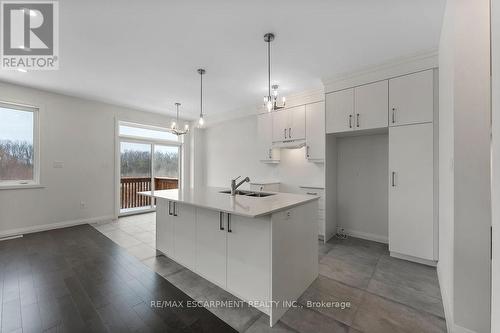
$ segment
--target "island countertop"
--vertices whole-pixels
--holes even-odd
[[[267,215],[319,199],[318,196],[276,192],[267,192],[274,194],[266,197],[250,197],[242,195],[237,195],[233,197],[229,194],[219,192],[228,188],[204,187],[205,188],[182,190],[176,189],[139,192],[138,194],[156,198],[169,200],[194,206],[206,208],[223,212],[252,218]]]

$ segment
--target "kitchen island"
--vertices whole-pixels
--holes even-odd
[[[286,193],[239,192],[234,197],[219,188],[204,188],[193,190],[163,190],[151,192],[140,192],[140,194],[156,198],[156,248],[165,255],[269,315],[271,326],[275,324],[286,311],[318,276],[318,234],[317,225],[318,197]]]

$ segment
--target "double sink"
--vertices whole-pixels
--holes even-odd
[[[272,193],[256,192],[251,191],[237,190],[235,192],[236,195],[240,195],[250,197],[266,197],[271,196],[276,194]],[[220,191],[220,193],[227,194],[231,194],[231,190],[223,190],[225,191]]]

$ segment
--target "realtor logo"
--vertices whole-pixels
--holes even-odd
[[[58,1],[52,1],[28,2],[16,1],[1,1],[1,24],[2,28],[1,53],[1,68],[7,70],[18,70],[22,71],[33,70],[58,70]]]

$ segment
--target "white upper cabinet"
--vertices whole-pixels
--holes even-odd
[[[306,105],[306,158],[310,160],[324,160],[325,156],[325,128],[324,124],[325,120],[325,102],[319,102]]]
[[[388,80],[377,82],[361,86],[355,88],[354,93],[355,98],[354,101],[354,108],[355,112],[354,117],[353,126],[356,130],[360,130],[382,128],[388,127]]]
[[[434,89],[433,84],[434,79],[433,69],[424,71],[395,78],[389,80],[389,126],[395,126],[419,123],[432,122],[433,120]]]
[[[294,140],[301,140],[305,139],[305,106],[298,106],[295,107],[272,113],[273,121],[273,142],[280,142]]]
[[[352,131],[353,129],[354,99],[354,89],[348,89],[331,93],[326,95],[326,133],[338,133]]]
[[[267,162],[278,162],[280,158],[280,153],[279,149],[272,149],[273,135],[273,118],[271,113],[264,113],[258,115],[257,138],[258,142],[259,156],[260,161]]]

